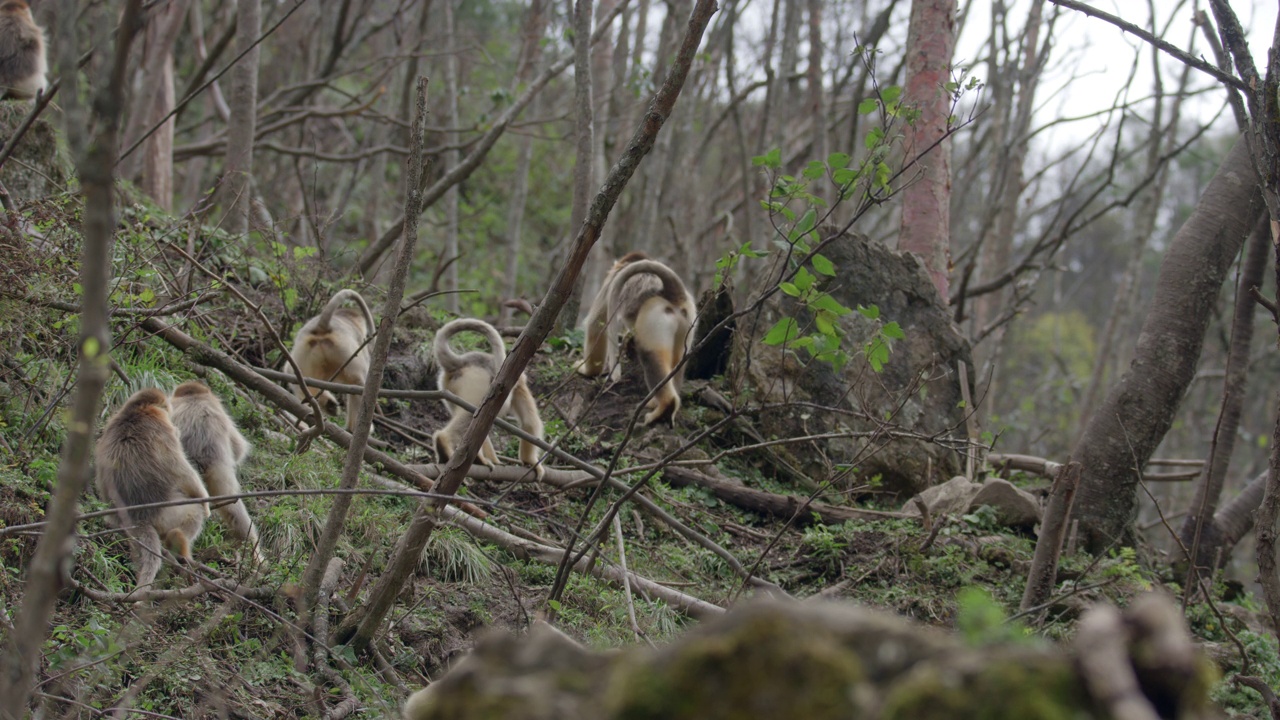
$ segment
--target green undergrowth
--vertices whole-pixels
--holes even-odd
[[[135,390],[202,377],[218,394],[255,448],[239,473],[245,490],[295,493],[247,500],[269,562],[251,568],[215,517],[195,544],[195,558],[212,572],[272,592],[264,600],[205,595],[189,602],[149,605],[96,600],[68,588],[58,602],[41,672],[41,693],[101,709],[123,700],[136,709],[173,717],[317,717],[317,695],[335,704],[344,690],[316,673],[297,671],[303,644],[293,597],[334,497],[303,492],[337,487],[346,453],[322,438],[300,453],[289,420],[214,371],[199,368],[175,349],[142,331],[132,315],[116,315],[112,327],[116,368],[106,388],[99,423]],[[673,487],[657,476],[644,491],[660,507],[733,554],[745,567],[796,596],[854,601],[958,631],[971,643],[1069,640],[1083,604],[1104,599],[1120,602],[1167,581],[1130,551],[1099,558],[1076,553],[1063,558],[1059,587],[1043,618],[1015,618],[1034,548],[1034,536],[1001,528],[989,510],[935,520],[943,525],[928,533],[917,520],[879,519],[827,525],[805,516],[790,522],[738,508],[699,486]],[[0,523],[7,527],[40,521],[56,475],[75,374],[76,305],[74,224],[53,222],[76,211],[64,200],[28,208],[29,221],[45,229],[48,243],[11,263],[25,269],[0,298]],[[383,662],[411,689],[441,675],[489,626],[520,630],[547,608],[557,569],[445,524],[434,532],[411,585],[399,596],[378,639],[379,662],[334,647],[331,662],[368,717],[390,717],[405,693],[377,670]],[[200,236],[209,265],[246,292],[285,339],[336,290],[309,258],[260,238],[243,248],[211,232]],[[574,573],[554,606],[557,626],[596,649],[670,640],[695,623],[676,608],[594,578]],[[619,513],[627,564],[637,574],[715,604],[730,605],[754,593],[723,559],[629,504]],[[551,438],[577,456],[605,465],[619,444],[619,426],[568,418],[573,402],[620,403],[619,395],[572,373],[580,332],[546,344],[528,373]],[[591,486],[561,492],[547,485],[468,482],[467,495],[495,504],[486,523],[562,545],[599,525],[618,494],[610,490],[587,511]],[[365,600],[418,506],[414,498],[372,494],[354,502],[337,552],[346,565],[331,607],[331,624]],[[183,236],[161,228],[143,208],[125,213],[116,247],[113,308],[151,308],[182,267],[162,251],[164,243]],[[191,335],[252,364],[279,366],[280,356],[257,319],[209,279],[195,276],[192,293],[212,296],[196,310],[170,319]],[[1280,660],[1266,631],[1240,618],[1259,611],[1248,597],[1235,601],[1244,613],[1216,613],[1203,603],[1190,606],[1189,618],[1198,637],[1225,648],[1244,646],[1252,665],[1223,668],[1250,672],[1280,686]],[[72,577],[85,588],[120,593],[133,587],[128,546],[105,520],[82,522]],[[34,534],[0,537],[0,615],[10,622],[21,600],[22,573],[34,549]],[[716,465],[719,476],[755,489],[804,497],[809,493],[752,456],[730,455]],[[444,314],[433,308],[398,327],[391,352],[404,363],[421,357]],[[648,430],[628,446],[639,453],[692,436],[710,413],[687,397],[677,433]],[[383,411],[427,434],[445,418],[438,402],[389,401]],[[1223,682],[1214,695],[1232,714],[1258,707],[1253,692]],[[380,428],[374,431],[393,454],[420,462],[430,458],[430,450]],[[848,499],[824,490],[824,500],[885,511],[898,507],[883,496]],[[598,564],[618,562],[617,540],[610,530],[590,553]],[[725,449],[723,437],[712,434],[696,448],[705,458]],[[161,588],[184,588],[187,580],[171,568],[160,576]],[[499,454],[516,455],[515,439],[496,433]],[[105,506],[88,491],[80,508],[89,513]],[[628,453],[619,459],[618,471],[647,462]],[[378,489],[366,466],[360,486]]]

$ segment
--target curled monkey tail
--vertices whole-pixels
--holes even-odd
[[[653,260],[646,259],[629,262],[619,270],[612,283],[608,303],[610,314],[620,311],[624,285],[634,276],[641,273],[653,274],[663,283],[662,297],[673,304],[683,306],[689,293],[684,284],[674,272],[664,264]]]
[[[330,330],[332,317],[343,301],[349,299],[355,301],[359,307],[364,317],[366,325],[366,337],[372,333],[375,326],[371,312],[365,300],[357,291],[349,289],[343,289],[333,295],[320,314],[316,329],[322,331]]]
[[[494,371],[505,361],[506,349],[501,337],[496,329],[486,322],[476,319],[456,319],[443,326],[436,334],[433,343],[433,351],[437,363],[444,371],[452,373],[465,366],[465,361],[450,347],[449,339],[458,332],[471,331],[484,335],[491,346],[490,353],[494,360]]]

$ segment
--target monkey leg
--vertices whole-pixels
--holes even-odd
[[[217,511],[221,520],[228,526],[233,538],[248,545],[254,554],[255,560],[261,563],[265,560],[261,553],[258,533],[245,505],[240,499],[231,504],[219,507]]]
[[[487,467],[492,468],[498,465],[498,457],[489,436],[486,436],[475,461]]]
[[[349,432],[354,432],[354,427],[361,410],[361,397],[357,395],[348,395],[346,400],[347,416],[346,427]]]
[[[522,374],[512,391],[511,400],[511,408],[517,418],[522,429],[527,433],[540,439],[544,438],[544,427],[539,415],[535,400],[528,386],[526,377]],[[540,481],[546,472],[539,462],[540,448],[526,440],[520,439],[519,457],[522,464],[536,468],[536,476]]]
[[[131,557],[135,572],[135,587],[140,588],[145,588],[153,583],[160,569],[162,562],[162,546],[159,534],[154,526],[148,524],[139,526],[130,527],[126,532],[130,539]]]
[[[452,439],[444,428],[432,435],[433,443],[437,457],[437,463],[442,464],[447,463],[453,452],[454,445]]]
[[[657,350],[648,350],[637,348],[637,354],[643,369],[646,383],[649,388],[657,388],[654,396],[647,405],[650,409],[643,422],[647,425],[670,418],[674,424],[674,417],[680,406],[680,399],[674,383],[665,379],[671,372],[671,356],[669,351]]]
[[[585,357],[576,365],[576,371],[583,376],[592,377],[600,375],[605,365],[606,346],[608,339],[607,329],[604,323],[596,321],[589,316],[586,331],[586,336],[583,349]]]
[[[156,521],[156,528],[165,529],[165,541],[181,561],[192,562],[191,546],[202,531],[205,515],[193,506],[178,506],[162,509],[160,517]]]

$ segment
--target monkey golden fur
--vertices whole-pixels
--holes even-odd
[[[446,324],[436,334],[433,345],[435,361],[439,368],[438,386],[477,406],[482,402],[506,356],[506,350],[498,331],[486,322],[474,319],[457,319]],[[523,431],[543,439],[543,427],[534,398],[528,386],[526,377],[522,372],[501,410],[500,415],[515,414]],[[444,405],[452,414],[450,421],[432,436],[440,462],[446,462],[451,457],[473,414],[445,401]],[[473,351],[458,355],[450,345],[450,337],[462,331],[476,332],[486,337],[492,352]],[[546,471],[538,462],[539,448],[522,438],[519,443],[519,456],[521,463],[535,468],[536,478],[541,479]],[[498,459],[490,439],[486,437],[476,460],[487,467],[496,466]]]
[[[227,413],[218,397],[202,382],[190,381],[177,386],[170,399],[171,418],[178,431],[187,459],[200,475],[210,496],[214,497],[240,494],[240,488],[235,468],[248,456],[250,446]],[[216,512],[229,527],[233,537],[249,544],[257,561],[262,562],[257,531],[242,499],[237,499],[227,504],[214,503]]]
[[[295,338],[292,354],[304,377],[347,384],[363,385],[367,376],[370,362],[366,340],[374,330],[374,320],[366,302],[358,292],[344,288],[333,296],[320,314],[310,319],[301,329]],[[314,394],[325,411],[336,414],[339,403],[332,393],[312,388],[296,388],[298,398],[305,400],[307,391]],[[348,430],[353,427],[360,408],[361,397],[357,395],[348,395],[346,401]],[[338,307],[346,299],[354,300],[359,305],[359,311]]]
[[[643,253],[632,252],[617,261],[607,275],[588,312],[583,360],[576,367],[580,374],[590,377],[600,375],[608,366],[612,380],[621,379],[620,352],[621,338],[629,332],[633,335],[636,353],[649,389],[659,388],[646,406],[649,410],[643,421],[645,425],[674,418],[680,407],[679,393],[683,380],[683,368],[668,382],[662,382],[683,360],[696,323],[696,307],[694,299],[678,276],[666,265],[648,258]]]
[[[43,30],[34,21],[27,2],[20,0],[4,0],[0,5],[0,98],[27,100],[32,99],[47,88],[46,74],[47,64]]]
[[[131,539],[131,550],[138,588],[151,585],[161,566],[162,539],[182,561],[191,562],[191,545],[199,535],[210,510],[207,503],[190,504],[166,507],[128,509],[132,506],[191,498],[207,498],[208,494],[198,474],[184,455],[178,432],[170,418],[166,396],[160,389],[150,388],[135,393],[109,420],[96,446],[96,485],[99,496],[118,511],[118,520]]]

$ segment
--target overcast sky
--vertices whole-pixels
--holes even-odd
[[[1106,22],[1066,9],[1054,32],[1056,44],[1045,83],[1038,94],[1040,124],[1057,118],[1082,116],[1101,111],[1112,105],[1129,84],[1128,100],[1135,103],[1150,94],[1153,84],[1151,53],[1145,42]],[[1208,9],[1204,0],[1154,0],[1156,27],[1164,30],[1165,41],[1212,61],[1212,53],[1202,35],[1196,34],[1191,19],[1196,5]],[[1243,26],[1250,29],[1250,48],[1260,71],[1265,71],[1266,55],[1276,21],[1277,5],[1276,1],[1233,0],[1233,6]],[[971,17],[957,43],[956,63],[971,65],[982,55],[982,44],[988,35],[991,0],[974,0]],[[1225,95],[1212,78],[1197,72],[1191,86],[1205,91],[1186,110],[1206,122],[1224,108]],[[1092,5],[1146,29],[1151,27],[1147,3],[1142,0],[1091,0]],[[1059,128],[1050,141],[1062,142],[1091,134],[1105,118],[1092,118]],[[1168,55],[1162,55],[1160,64],[1167,92],[1175,87],[1182,64]],[[1013,0],[1012,18],[1025,18],[1029,0]],[[1228,110],[1219,120],[1224,130],[1235,125]],[[982,79],[985,68],[978,64],[974,71]],[[1055,6],[1048,4],[1046,14]]]

